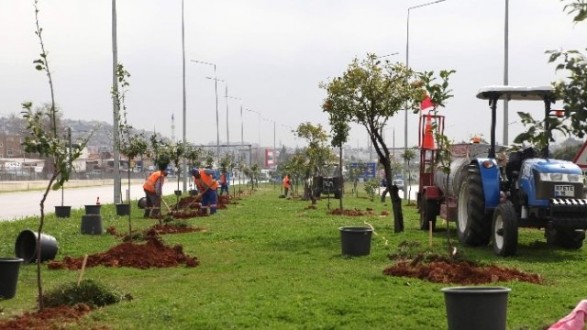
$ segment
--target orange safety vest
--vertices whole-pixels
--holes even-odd
[[[219,185],[217,181],[213,178],[211,174],[209,174],[204,170],[199,170],[202,183],[204,187],[201,188],[204,188],[199,190],[204,190],[208,188],[215,190],[217,189]],[[196,184],[197,186],[197,181]]]
[[[226,174],[222,173],[220,177],[220,183],[222,184],[226,184],[227,182]]]
[[[283,180],[283,187],[289,189],[291,185],[291,183],[289,179],[289,176],[286,175]]]
[[[162,175],[162,171],[155,171],[149,176],[143,186],[144,190],[152,193],[156,193],[156,184],[159,179]]]

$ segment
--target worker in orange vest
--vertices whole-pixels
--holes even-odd
[[[222,196],[224,191],[227,195],[229,195],[228,186],[228,178],[227,171],[225,170],[223,170],[220,176],[219,182],[220,186],[220,191],[218,195],[221,196]]]
[[[291,187],[291,181],[288,174],[285,174],[285,175],[282,181],[284,192],[284,197],[287,198],[288,198],[288,194]]]
[[[163,188],[164,180],[168,173],[166,166],[161,166],[159,170],[152,173],[148,176],[143,186],[144,191],[146,195],[146,206],[144,216],[146,218],[150,217],[155,218],[159,216],[160,214],[161,201]]]
[[[192,169],[191,173],[194,178],[194,182],[198,188],[199,193],[196,197],[196,201],[201,199],[201,213],[205,215],[211,215],[216,213],[217,209],[217,202],[218,198],[217,193],[218,183],[211,174],[204,170]]]

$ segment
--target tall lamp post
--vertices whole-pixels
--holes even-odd
[[[216,122],[216,133],[217,137],[216,150],[216,155],[219,160],[220,155],[219,150],[219,120],[218,103],[218,99],[217,82],[218,84],[216,65],[215,63],[208,62],[197,60],[192,59],[191,61],[195,63],[214,66],[213,67],[214,71],[214,77],[213,79],[215,83],[215,100]]]
[[[182,0],[181,3],[181,8],[182,20],[181,24],[182,44],[182,116],[183,114],[182,123],[182,135],[183,147],[185,147],[187,143],[186,138],[186,89],[185,66],[185,40],[184,9],[184,1]],[[183,192],[187,192],[187,162],[185,157],[183,157],[182,162],[182,171],[180,171],[180,175],[182,176]]]
[[[229,142],[229,116],[228,99],[231,99],[240,101],[240,107],[241,125],[241,145],[244,144],[243,139],[243,128],[242,119],[243,121],[242,114],[242,98],[231,96],[228,95],[228,92],[226,96],[227,108],[226,116],[227,128],[227,144],[231,144]]]
[[[256,113],[258,117],[258,143],[257,154],[256,158],[258,159],[258,151],[259,151],[261,146],[260,135],[261,116],[261,113],[251,109],[247,108],[244,110],[251,112]]]
[[[447,0],[437,0],[418,5],[409,7],[407,10],[406,41],[406,57],[405,62],[407,67],[409,68],[409,32],[410,12],[411,10],[428,6],[432,5],[446,1]],[[406,105],[404,123],[404,153],[406,153],[408,148],[408,110]],[[407,160],[404,160],[404,178],[406,177],[405,175],[408,171],[407,164]]]
[[[509,41],[509,0],[505,0],[505,12],[504,35],[504,85],[509,85],[508,77],[508,73]],[[508,132],[509,128],[508,121],[508,100],[509,99],[505,98],[503,107],[504,111],[504,117],[503,124],[504,122],[503,135],[503,145],[506,146],[508,145]]]
[[[120,111],[118,103],[113,96],[113,156],[114,160],[113,169],[114,181],[113,190],[114,188],[113,196],[114,203],[121,203],[121,181],[119,165],[120,165],[119,140],[118,126],[119,122],[119,111]],[[112,0],[112,40],[113,62],[113,83],[112,87],[113,93],[117,93],[118,89],[118,82],[116,74],[118,65],[117,38],[117,21],[116,0]]]

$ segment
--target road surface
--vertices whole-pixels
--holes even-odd
[[[40,190],[32,190],[34,191],[5,192],[0,194],[0,221],[15,220],[29,216],[40,216],[40,201],[44,192]],[[64,205],[72,206],[72,209],[84,208],[84,205],[95,204],[98,196],[102,204],[112,204],[114,198],[113,185],[103,185],[99,186],[74,188],[65,188],[63,192],[64,201]],[[54,213],[54,206],[61,205],[61,199],[62,195],[61,190],[51,190],[49,193],[45,202],[45,213]],[[131,201],[135,201],[145,195],[142,187],[142,183],[132,183],[130,189],[130,197]],[[164,186],[164,195],[173,194],[177,186],[177,182],[166,182]],[[126,202],[126,191],[128,188],[126,181],[122,183],[122,196]],[[180,190],[182,186],[180,183]]]

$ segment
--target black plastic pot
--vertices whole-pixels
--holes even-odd
[[[55,213],[56,217],[61,218],[69,218],[71,213],[71,206],[55,206]]]
[[[174,190],[174,194],[177,196],[181,196],[182,194],[182,190]]]
[[[21,258],[7,257],[9,258],[0,258],[0,300],[13,298],[15,295],[18,281],[19,269],[23,259]]]
[[[341,239],[342,255],[356,256],[360,256],[369,255],[370,253],[372,231],[372,228],[368,227],[353,227],[350,226],[346,227],[340,227]]]
[[[81,234],[97,235],[101,235],[103,231],[102,224],[102,219],[101,215],[93,214],[87,214],[82,216],[81,225]]]
[[[145,208],[147,204],[147,198],[145,197],[143,197],[138,200],[137,205],[139,209],[145,209]]]
[[[15,248],[15,255],[20,258],[22,258],[24,263],[31,263],[37,260],[37,243],[38,233],[28,229],[21,232],[16,239]],[[54,259],[58,251],[58,245],[57,241],[54,237],[47,234],[41,233],[40,240],[41,262]]]
[[[116,212],[118,216],[130,215],[130,204],[116,204]]]
[[[93,205],[85,205],[85,215],[94,214],[100,215],[101,205],[97,205],[91,204]]]
[[[468,287],[450,287],[441,289],[444,295],[447,314],[448,330],[463,330],[467,329],[484,330],[505,330],[506,326],[507,306],[508,294],[512,289],[504,287],[491,287],[472,286]]]

